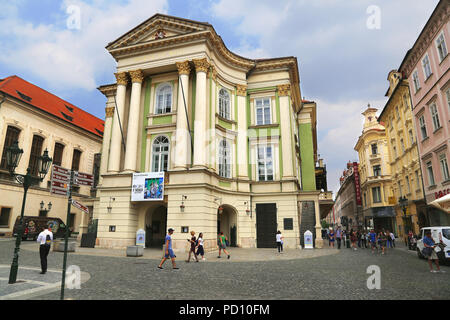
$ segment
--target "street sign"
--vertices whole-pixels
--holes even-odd
[[[51,182],[51,189],[50,191],[52,194],[59,195],[67,196],[70,180],[71,170],[61,167],[57,165],[53,165],[52,167]]]
[[[86,213],[89,213],[89,209],[85,206],[79,202],[73,199],[72,200],[72,205],[77,208],[81,210]]]
[[[76,170],[74,173],[74,185],[87,186],[93,186],[94,182],[94,176],[90,174],[78,172]]]

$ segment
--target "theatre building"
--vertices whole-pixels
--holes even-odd
[[[321,247],[320,226],[320,191],[316,190],[315,164],[317,160],[316,103],[301,100],[298,64],[295,57],[264,59],[248,59],[231,52],[210,24],[157,14],[109,44],[105,47],[117,62],[116,83],[98,87],[107,99],[104,140],[102,148],[101,173],[94,210],[94,218],[98,220],[97,247],[122,248],[136,243],[136,233],[140,228],[146,232],[146,247],[161,247],[167,228],[174,228],[173,245],[175,251],[184,251],[188,246],[189,231],[203,232],[206,250],[216,249],[217,231],[222,231],[234,246],[249,248],[256,247],[275,247],[275,234],[279,230],[283,233],[286,248],[298,248],[302,243],[303,233],[308,230],[318,235],[314,243]]]

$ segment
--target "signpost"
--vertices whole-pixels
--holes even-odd
[[[81,210],[86,213],[89,213],[88,208],[76,200],[72,199],[72,189],[73,185],[82,186],[93,186],[94,182],[94,178],[92,174],[82,173],[64,168],[53,164],[51,180],[51,193],[57,195],[67,196],[68,198],[66,225],[64,252],[63,267],[60,299],[64,301],[64,294],[66,270],[69,231],[70,211],[71,205]]]

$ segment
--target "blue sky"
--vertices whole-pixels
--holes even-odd
[[[389,71],[399,66],[407,50],[411,47],[437,4],[439,0],[316,0],[312,1],[302,0],[208,0],[204,1],[184,0],[39,0],[11,0],[0,2],[0,78],[15,74],[61,97],[99,117],[104,118],[105,98],[96,88],[101,85],[114,82],[115,60],[105,51],[105,46],[157,12],[211,23],[230,50],[249,58],[296,56],[299,62],[302,96],[318,103],[318,138],[319,152],[327,164],[329,189],[336,192],[339,184],[338,178],[348,160],[358,160],[353,148],[362,130],[362,113],[368,103],[381,110],[386,102],[385,94],[388,84],[386,79]],[[369,29],[366,24],[371,15],[366,9],[374,4],[380,11],[380,29]],[[68,28],[69,15],[66,10],[72,6],[79,8],[81,24],[79,29]]]

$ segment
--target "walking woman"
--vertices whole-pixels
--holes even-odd
[[[201,255],[203,261],[205,260],[204,255],[203,235],[203,233],[199,233],[198,240],[197,238],[198,243],[197,248],[197,256]]]
[[[353,250],[357,250],[356,246],[357,240],[357,236],[355,231],[351,232],[350,238],[351,242],[351,247],[352,245]]]
[[[283,241],[284,237],[282,236],[281,231],[277,231],[276,237],[276,241],[278,250],[278,253],[283,253]]]
[[[191,240],[187,239],[188,242],[190,242],[190,248],[188,258],[186,261],[188,263],[190,262],[191,254],[192,253],[193,253],[195,258],[196,262],[199,262],[197,255],[195,251],[197,245],[197,241],[195,236],[195,232],[193,231],[191,231]]]
[[[378,242],[381,248],[383,256],[385,254],[385,250],[387,239],[385,233],[386,232],[380,231],[378,235]]]
[[[230,255],[226,250],[227,245],[226,242],[227,241],[226,236],[222,233],[224,232],[220,232],[219,234],[218,241],[219,249],[219,253],[218,258],[221,258],[221,251],[222,249],[224,253],[227,254],[228,257],[226,258],[230,259]]]
[[[329,244],[333,249],[334,247],[335,237],[335,233],[333,229],[332,229],[329,234]]]

